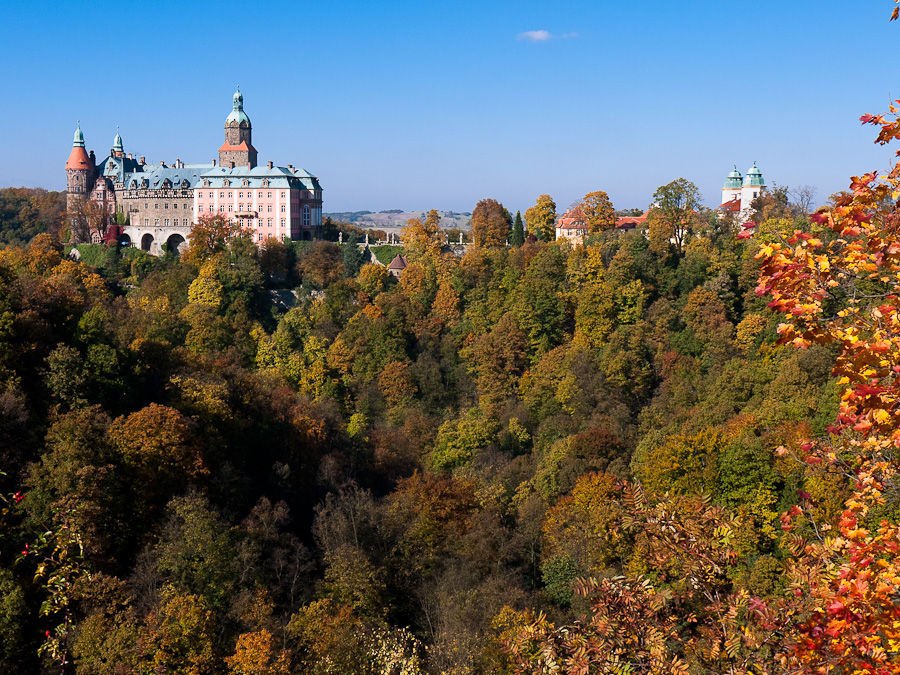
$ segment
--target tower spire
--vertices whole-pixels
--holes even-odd
[[[73,147],[78,147],[85,148],[84,138],[83,134],[80,128],[80,120],[78,120],[73,142]]]

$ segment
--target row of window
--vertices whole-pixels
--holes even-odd
[[[258,191],[257,196],[258,200],[263,198],[263,193]],[[280,195],[281,200],[286,198],[286,194],[283,190]],[[225,192],[223,191],[219,193],[219,198],[225,198]],[[244,198],[244,192],[238,192],[238,198]],[[233,192],[228,192],[227,194],[228,198],[233,198]],[[247,198],[252,198],[252,192],[247,191]],[[267,192],[267,198],[270,199],[272,198],[272,192]],[[214,198],[214,192],[210,191],[209,194],[210,199]],[[200,193],[200,197],[202,198],[202,193]]]
[[[190,225],[190,220],[186,218],[182,220],[182,226],[187,227]],[[179,219],[172,219],[171,226],[177,227],[179,224]],[[162,226],[169,227],[170,225],[170,219],[164,219],[164,225]],[[154,226],[159,227],[160,225],[160,219],[156,218],[158,219],[154,219]],[[150,225],[150,219],[145,217],[144,222],[145,227]]]
[[[187,204],[183,204],[182,208],[185,210],[192,209],[194,208]],[[172,208],[177,210],[179,207],[178,203],[173,203]],[[155,209],[160,209],[159,202],[153,204]],[[164,205],[164,209],[168,209],[170,204],[166,202]],[[149,203],[145,203],[144,209],[149,209]]]

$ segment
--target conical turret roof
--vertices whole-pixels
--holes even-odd
[[[69,157],[66,164],[66,170],[93,170],[93,164],[85,149],[84,137],[80,127],[79,121],[74,135],[73,146]]]

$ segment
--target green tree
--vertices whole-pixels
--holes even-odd
[[[515,217],[512,234],[511,233],[510,242],[511,246],[517,247],[523,245],[525,240],[523,221],[519,210],[517,210]]]
[[[550,195],[542,194],[537,199],[535,205],[530,208],[526,211],[525,218],[529,233],[533,235],[538,239],[542,241],[553,241],[555,237],[556,205]]]

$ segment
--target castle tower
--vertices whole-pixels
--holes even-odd
[[[741,173],[737,170],[735,166],[733,171],[728,174],[722,192],[722,205],[726,204],[735,199],[740,199],[743,179]]]
[[[743,180],[741,191],[742,208],[749,208],[752,200],[760,196],[765,189],[766,185],[760,170],[756,167],[756,162],[754,162],[752,167],[748,171]]]
[[[243,97],[238,88],[233,97],[233,109],[226,119],[225,124],[225,142],[219,150],[219,165],[225,168],[243,166],[253,169],[257,164],[257,150],[252,146],[251,137],[252,129],[250,120],[243,108]]]
[[[85,201],[93,187],[95,168],[94,163],[86,152],[83,134],[79,122],[74,136],[73,147],[65,166],[67,177],[67,208],[71,211],[76,205]]]
[[[117,132],[115,137],[113,146],[111,150],[111,157],[123,157],[125,153],[124,154],[123,140],[121,136],[117,126]]]

